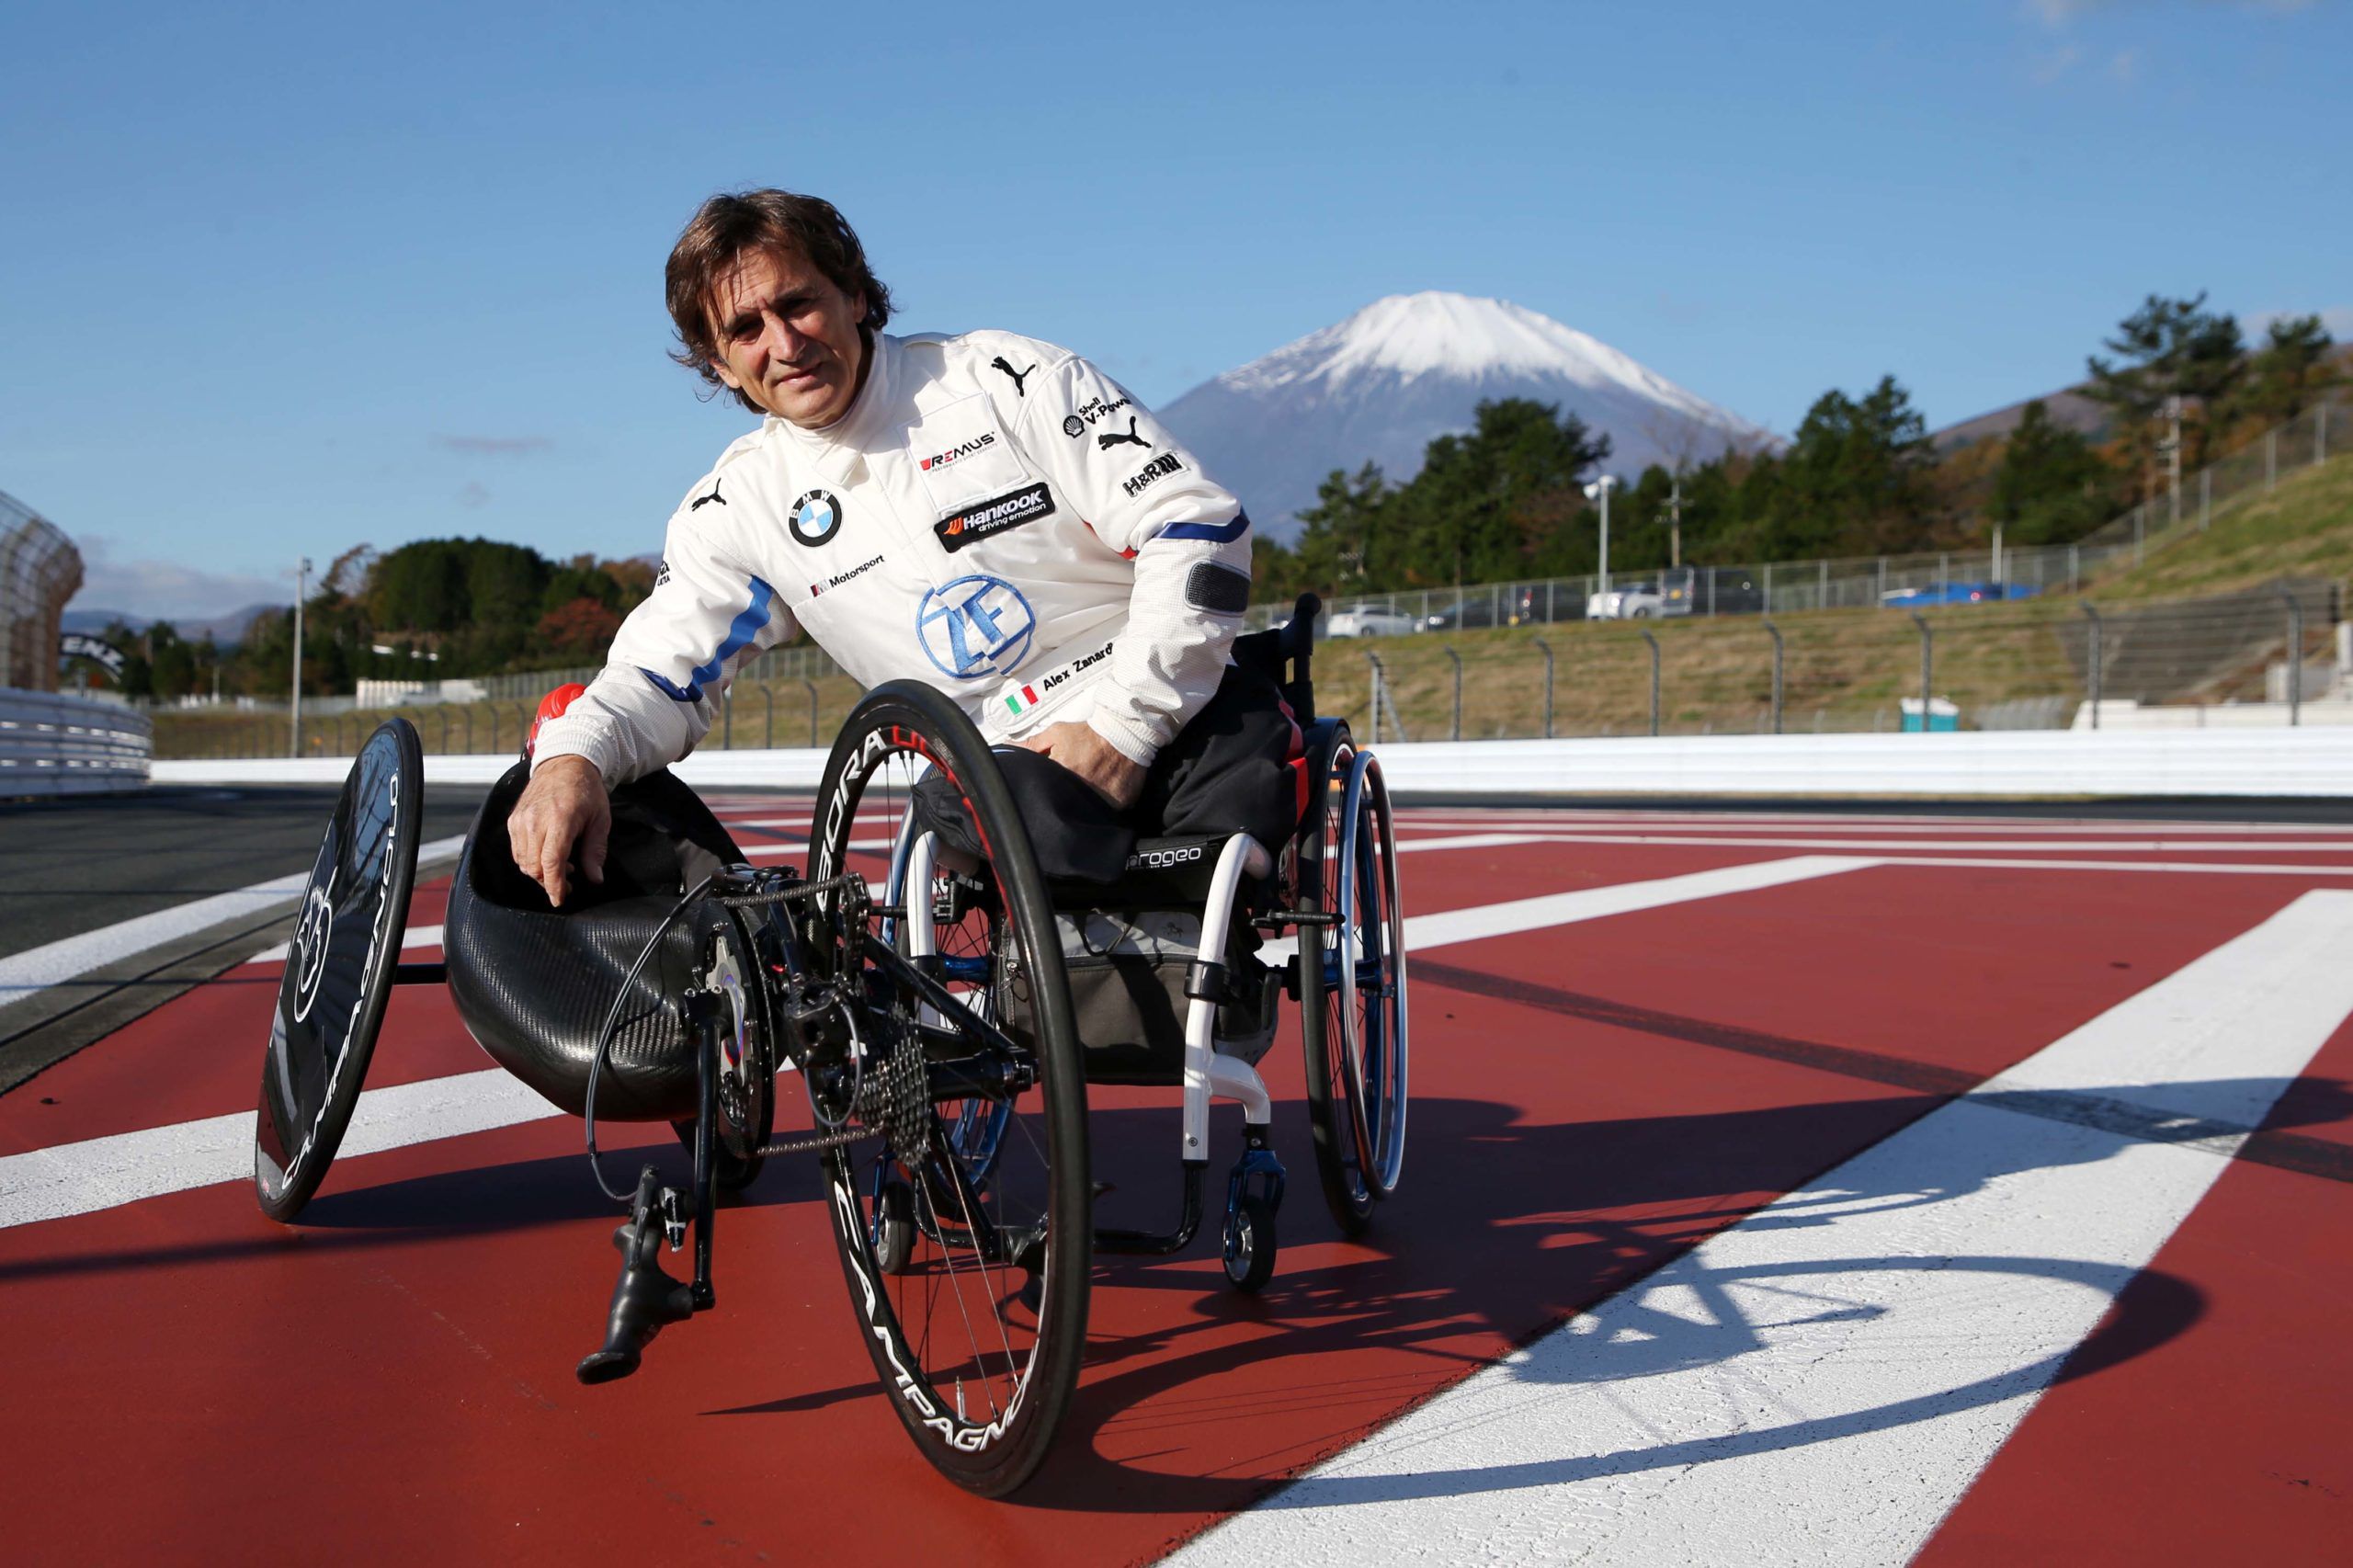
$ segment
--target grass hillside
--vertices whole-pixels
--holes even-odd
[[[2260,488],[2215,512],[2206,531],[2186,528],[2179,536],[2152,549],[2142,564],[2086,585],[2086,596],[2096,600],[2164,598],[2200,596],[2256,586],[2286,576],[2342,580],[2353,576],[2353,450],[2285,476],[2268,494]],[[2345,444],[2353,449],[2353,430],[2347,430]]]

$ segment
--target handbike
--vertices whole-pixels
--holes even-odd
[[[1094,1250],[1175,1251],[1195,1233],[1210,1094],[1243,1101],[1246,1148],[1228,1184],[1223,1261],[1234,1285],[1256,1290],[1272,1272],[1282,1174],[1267,1137],[1269,1096],[1229,1036],[1272,1037],[1271,996],[1285,990],[1302,1001],[1312,1117],[1325,1199],[1350,1235],[1395,1186],[1403,1153],[1405,1059],[1402,936],[1389,809],[1376,763],[1306,705],[1307,601],[1297,635],[1260,645],[1260,657],[1296,649],[1291,694],[1307,724],[1300,832],[1273,854],[1245,837],[1140,843],[1130,883],[1076,894],[1047,885],[985,743],[958,707],[929,687],[892,682],[860,700],[834,746],[819,790],[807,870],[752,866],[699,801],[666,772],[620,790],[606,885],[551,912],[506,852],[505,817],[529,772],[518,764],[487,799],[456,870],[441,965],[397,961],[414,871],[421,757],[413,728],[394,719],[365,743],[331,821],[291,948],[265,1068],[256,1134],[256,1191],[266,1212],[290,1221],[316,1189],[348,1125],[392,984],[446,982],[470,1028],[496,1060],[563,1108],[597,1120],[671,1120],[693,1155],[684,1191],[646,1163],[632,1187],[605,1187],[628,1210],[603,1343],[576,1369],[591,1384],[631,1374],[659,1329],[716,1306],[712,1257],[720,1192],[749,1183],[772,1153],[818,1153],[829,1222],[876,1374],[925,1457],[962,1487],[997,1496],[1023,1483],[1042,1461],[1079,1374]],[[1096,1233],[1086,1108],[1094,1039],[1082,1043],[1065,959],[1074,896],[1100,909],[1191,898],[1202,939],[1184,962],[1155,951],[1146,966],[1181,971],[1181,1029],[1142,1025],[1122,1081],[1184,1083],[1184,1213],[1169,1233]],[[913,786],[926,775],[953,787],[985,853],[958,856],[915,825]],[[1225,940],[1242,929],[1296,932],[1306,958],[1267,967]],[[813,1130],[779,1139],[773,1131],[775,1095],[797,1076]],[[661,1265],[692,1233],[692,1275],[676,1279]],[[1183,852],[1211,873],[1162,874],[1159,859]]]

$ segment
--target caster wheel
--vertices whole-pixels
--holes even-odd
[[[911,1264],[915,1230],[912,1189],[905,1181],[894,1177],[887,1181],[881,1190],[876,1226],[875,1256],[880,1267],[886,1274],[904,1275]]]
[[[1246,1195],[1228,1219],[1223,1247],[1223,1268],[1231,1286],[1246,1294],[1256,1294],[1273,1276],[1278,1249],[1274,1210],[1258,1197]]]

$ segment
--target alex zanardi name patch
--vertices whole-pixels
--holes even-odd
[[[1006,494],[973,504],[935,524],[935,535],[950,554],[994,536],[1054,513],[1055,507],[1047,483],[1040,481]]]

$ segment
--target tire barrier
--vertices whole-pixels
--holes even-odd
[[[0,688],[0,799],[142,790],[150,780],[153,747],[152,723],[147,715],[119,704],[15,688]]]

